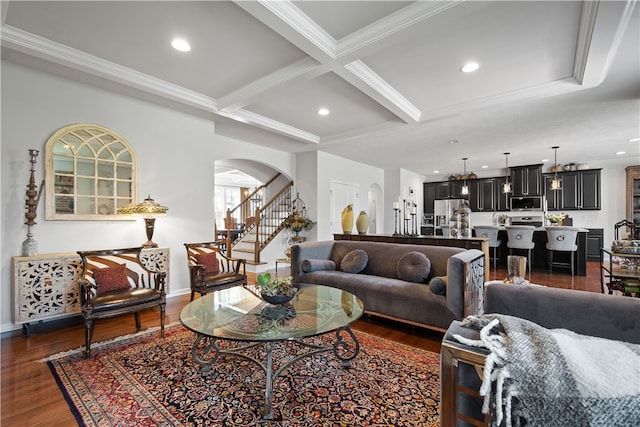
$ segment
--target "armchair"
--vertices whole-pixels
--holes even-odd
[[[164,337],[164,324],[166,297],[165,291],[166,273],[162,272],[149,270],[140,260],[141,247],[134,248],[88,251],[78,251],[82,264],[82,273],[78,281],[81,312],[85,323],[85,357],[89,358],[95,319],[111,317],[129,313],[134,313],[137,331],[141,330],[139,312],[144,309],[160,306],[160,314],[161,336]]]
[[[206,296],[206,292],[232,287],[238,285],[243,285],[247,283],[246,270],[246,260],[242,259],[230,258],[224,255],[217,242],[204,242],[202,243],[184,243],[187,253],[187,262],[189,270],[189,275],[191,291],[191,300],[193,300],[196,292]]]

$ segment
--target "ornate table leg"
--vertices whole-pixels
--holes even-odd
[[[333,346],[334,354],[338,359],[342,360],[343,367],[347,368],[351,368],[351,360],[355,358],[359,353],[360,348],[359,343],[356,337],[351,330],[349,326],[345,326],[336,330],[336,335],[337,339]],[[342,337],[342,332],[346,332],[351,338],[353,342],[354,348],[352,349],[350,348],[349,343],[345,341]]]

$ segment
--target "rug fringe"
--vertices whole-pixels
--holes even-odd
[[[117,342],[155,332],[160,330],[160,326],[154,326],[142,331],[117,337],[109,340],[91,344],[92,350],[106,346]],[[42,359],[35,361],[38,363],[44,363],[82,352],[86,349],[84,345],[78,348],[60,352]],[[165,329],[180,325],[180,322],[174,322],[168,325],[165,325]]]

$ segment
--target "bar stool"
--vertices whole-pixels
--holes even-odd
[[[509,226],[506,226],[507,236],[508,237],[507,246],[509,249],[509,253],[512,254],[514,249],[519,250],[527,250],[527,258],[529,273],[529,279],[531,274],[532,264],[532,250],[535,246],[535,242],[533,240],[533,236],[535,228],[534,226],[522,225],[513,225]]]
[[[498,238],[499,226],[483,225],[481,226],[474,226],[475,233],[476,237],[485,237],[489,239],[488,246],[492,248],[493,254],[493,269],[496,270],[496,263],[497,259],[496,250],[500,246],[501,242]]]
[[[571,275],[574,276],[574,256],[577,249],[576,239],[579,228],[567,226],[550,226],[545,228],[547,236],[547,240],[546,247],[548,255],[549,271],[551,274],[553,265],[566,267],[570,265],[571,269]],[[554,251],[570,252],[571,258],[571,264],[559,262],[554,263],[553,258]]]

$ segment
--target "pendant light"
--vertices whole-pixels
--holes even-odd
[[[557,150],[560,146],[553,146],[552,149],[554,149],[554,172],[555,170],[554,179],[551,181],[550,186],[550,190],[554,191],[561,190],[561,179],[558,178],[558,172],[557,174],[558,169],[557,164]]]
[[[509,173],[508,160],[509,152],[505,152],[507,153],[504,153],[505,157],[506,172],[505,173],[505,181],[502,187],[502,193],[503,193],[507,194],[512,192],[512,185],[510,181],[509,183]]]
[[[469,187],[467,184],[467,178],[466,165],[466,161],[469,159],[465,157],[461,159],[464,161],[464,181],[463,185],[461,189],[461,195],[468,195],[469,193]]]

